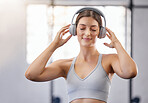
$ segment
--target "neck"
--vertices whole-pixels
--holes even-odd
[[[97,56],[95,55],[99,55],[99,53],[96,48],[95,46],[91,47],[80,47],[80,52],[78,56],[80,58],[82,59],[80,60],[89,61],[91,60],[95,57]]]

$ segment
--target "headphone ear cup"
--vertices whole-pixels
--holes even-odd
[[[69,31],[71,35],[75,36],[76,34],[76,25],[75,24],[71,24],[69,28]]]
[[[105,37],[106,35],[106,29],[105,28],[101,26],[100,29],[99,37],[100,39]]]

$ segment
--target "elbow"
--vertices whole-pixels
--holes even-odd
[[[137,71],[135,71],[131,73],[130,76],[131,79],[137,76]]]
[[[28,71],[27,73],[26,71],[25,76],[28,80],[35,81],[35,79]]]
[[[36,82],[40,82],[40,80],[38,76],[35,76],[35,75],[28,72],[26,72],[25,75],[26,78],[31,81]]]
[[[130,73],[129,72],[130,76],[129,78],[131,79],[137,76],[138,72],[138,71],[137,67],[134,67]]]
[[[128,71],[124,72],[122,76],[121,77],[125,79],[131,79],[137,76],[138,72],[137,68],[130,68],[130,71]]]
[[[126,73],[120,76],[121,78],[126,79],[131,79],[137,76],[137,73],[135,72],[129,72],[127,73]]]
[[[136,77],[138,73],[138,67],[136,63],[134,63],[134,65],[132,69],[133,70],[132,73],[132,78]]]
[[[138,73],[138,68],[136,64],[135,65],[132,70],[133,70],[132,73],[132,78],[136,77]]]
[[[26,72],[25,73],[25,77],[29,80],[31,80],[30,73]]]
[[[131,79],[137,76],[138,72],[138,68],[135,62],[129,69],[130,70],[129,73],[129,79]]]

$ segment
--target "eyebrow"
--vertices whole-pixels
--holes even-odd
[[[91,25],[91,27],[99,27],[96,25]],[[78,25],[87,26],[84,24],[80,24]]]

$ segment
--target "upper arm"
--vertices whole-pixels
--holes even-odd
[[[130,72],[130,70],[128,70],[128,68],[124,68],[122,67],[122,69],[121,69],[121,65],[120,64],[119,58],[117,54],[114,54],[112,55],[111,65],[113,70],[115,74],[116,73],[120,77],[125,79],[129,79],[133,77],[133,73],[132,72]],[[125,67],[127,67],[125,66]],[[122,69],[124,69],[122,70]],[[123,70],[125,70],[123,71]]]
[[[111,63],[112,68],[115,74],[116,73],[119,77],[124,78],[125,78],[125,76],[122,71],[120,65],[119,59],[117,54],[112,54],[111,57],[112,58]]]
[[[45,67],[42,73],[37,77],[35,81],[42,81],[40,82],[45,81],[49,81],[55,79],[59,77],[63,77],[64,75],[64,64],[65,64],[63,60],[58,60],[54,62]]]

